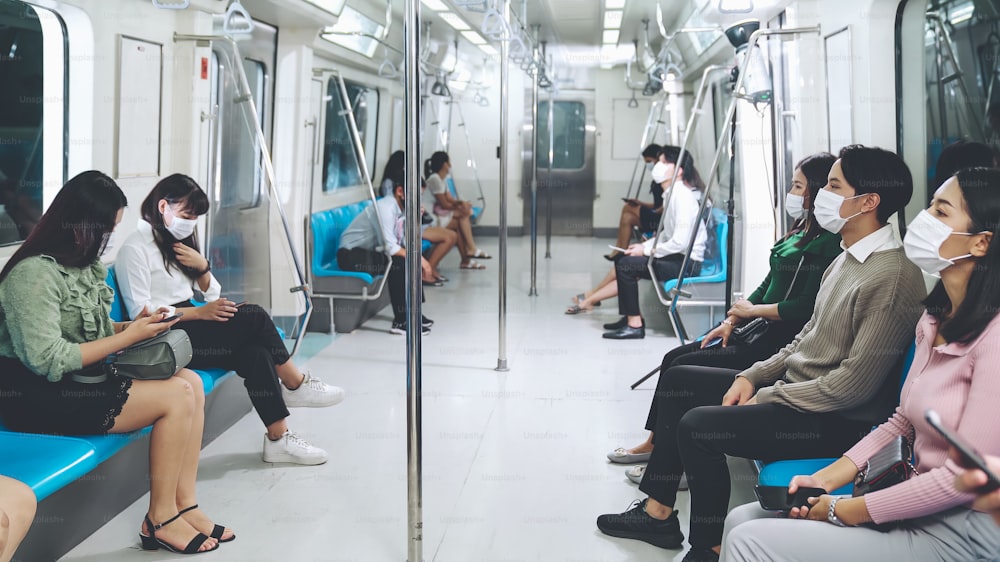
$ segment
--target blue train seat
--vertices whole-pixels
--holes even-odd
[[[471,220],[472,224],[476,224],[483,211],[483,207],[479,206],[473,206]],[[446,180],[447,186],[452,195],[456,199],[458,199],[457,189],[456,188],[453,179],[449,176]]]
[[[780,486],[787,486],[795,475],[809,475],[829,465],[838,459],[834,458],[822,458],[820,459],[788,460],[765,463],[758,460],[754,462],[759,472],[758,481],[759,485]],[[902,369],[899,379],[900,392],[913,362],[915,351],[915,340],[909,347],[902,361]],[[850,495],[853,490],[853,484],[848,484],[830,493],[837,495]]]
[[[728,237],[728,221],[725,212],[719,209],[712,209],[712,213],[716,245],[707,244],[701,270],[697,276],[686,277],[683,282],[684,287],[693,284],[720,283],[725,282],[728,263],[727,247]],[[677,286],[677,278],[664,281],[664,288],[667,293]]]
[[[19,433],[0,429],[0,474],[16,479],[31,487],[39,502],[96,468],[99,463],[98,455],[93,446],[88,441],[72,437]]]

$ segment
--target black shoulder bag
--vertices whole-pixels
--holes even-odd
[[[773,322],[763,317],[758,317],[733,329],[732,336],[738,344],[748,345],[752,344],[759,340],[767,331]],[[782,300],[787,300],[796,281],[804,261],[805,253],[803,253],[794,275],[785,296]]]

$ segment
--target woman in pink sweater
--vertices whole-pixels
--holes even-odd
[[[926,310],[916,328],[916,353],[895,414],[850,449],[839,460],[810,476],[795,476],[788,489],[792,494],[800,487],[817,487],[831,491],[851,482],[869,459],[898,435],[912,440],[918,473],[903,483],[856,498],[840,498],[827,495],[809,499],[810,507],[793,508],[788,519],[779,519],[752,503],[736,509],[727,516],[723,560],[814,560],[963,560],[993,559],[1000,556],[1000,534],[988,515],[970,508],[975,495],[958,491],[952,484],[962,469],[948,458],[948,444],[924,421],[924,412],[931,407],[938,412],[944,425],[953,428],[980,452],[1000,455],[1000,380],[995,371],[1000,362],[1000,245],[991,242],[1000,217],[1000,169],[973,168],[960,171],[938,189],[928,210],[922,211],[910,225],[903,243],[907,256],[926,273],[941,277],[925,301]],[[879,530],[866,524],[880,524]]]

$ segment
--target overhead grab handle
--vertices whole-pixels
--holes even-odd
[[[254,22],[248,11],[240,4],[239,0],[234,0],[228,7],[224,17],[223,30],[227,35],[248,34],[253,32],[254,28]]]
[[[385,78],[394,79],[398,77],[398,71],[395,65],[390,59],[387,58],[383,60],[378,69],[378,76]]]
[[[190,3],[190,0],[182,0],[178,2],[168,3],[161,2],[160,0],[152,0],[153,6],[159,9],[178,10],[183,10],[189,7]]]
[[[510,40],[513,35],[511,28],[497,8],[490,8],[484,15],[480,31],[488,40],[505,41]]]

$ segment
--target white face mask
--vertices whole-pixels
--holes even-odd
[[[645,164],[645,168],[647,172],[651,172],[656,164],[653,162],[648,162],[646,163]]]
[[[669,166],[667,163],[657,161],[652,168],[651,175],[654,182],[661,184],[670,179]]]
[[[814,214],[816,219],[820,226],[832,233],[839,233],[847,222],[851,219],[863,213],[859,212],[846,218],[840,217],[840,210],[844,201],[865,196],[868,194],[863,194],[848,198],[833,193],[825,189],[820,189],[815,201],[814,202]]]
[[[116,239],[116,230],[113,230],[109,235],[102,251],[101,254],[102,257],[107,255],[111,253],[115,245]]]
[[[800,219],[804,214],[804,198],[800,195],[793,194],[789,192],[786,196],[785,203],[785,208],[788,215],[794,219]]]
[[[179,217],[171,208],[170,211],[173,216],[172,222],[168,227],[165,223],[164,225],[167,231],[177,240],[183,240],[189,237],[194,233],[197,223],[197,219],[186,219]]]
[[[956,260],[972,257],[971,253],[950,258],[943,258],[940,254],[940,248],[950,235],[959,235],[972,236],[972,233],[955,232],[947,225],[934,217],[926,210],[922,210],[908,226],[903,243],[906,256],[922,270],[930,275],[939,276],[939,272],[954,264]]]

